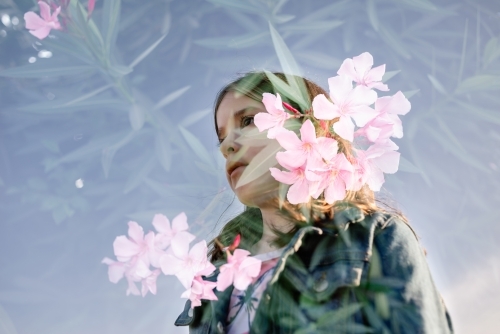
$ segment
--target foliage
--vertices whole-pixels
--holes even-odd
[[[500,97],[500,20],[496,3],[485,0],[379,0],[300,1],[296,0],[190,0],[186,1],[152,0],[145,2],[130,0],[96,1],[94,13],[88,18],[86,1],[71,0],[67,9],[68,21],[66,30],[51,32],[52,36],[40,42],[23,28],[22,13],[37,8],[35,2],[0,0],[0,16],[7,14],[12,23],[0,27],[0,90],[2,105],[0,112],[0,178],[1,210],[6,223],[17,228],[35,219],[39,225],[49,226],[51,220],[60,225],[50,228],[56,241],[74,244],[65,251],[74,258],[85,245],[81,233],[87,238],[101,230],[108,239],[122,229],[127,218],[146,223],[159,211],[169,216],[184,210],[199,229],[195,233],[205,236],[210,233],[233,197],[225,188],[223,161],[217,151],[210,118],[210,108],[215,91],[238,72],[257,69],[284,70],[291,74],[304,74],[321,83],[340,65],[340,60],[368,51],[373,54],[377,65],[386,63],[391,87],[402,90],[412,103],[412,112],[404,118],[406,134],[399,142],[403,158],[400,175],[388,179],[387,187],[414,215],[428,219],[427,230],[439,234],[447,248],[440,256],[453,258],[455,272],[463,268],[463,247],[482,250],[467,255],[469,260],[483,252],[497,249],[492,231],[498,232],[499,212],[496,205],[500,199]],[[303,83],[293,80],[287,90],[304,105]],[[45,277],[57,276],[69,262],[62,261],[43,269]],[[104,268],[90,266],[96,280],[105,283]],[[107,252],[100,246],[94,251],[95,263]],[[98,237],[94,243],[110,244]],[[65,331],[64,324],[51,332]],[[83,187],[75,187],[77,180],[83,180]],[[30,56],[37,61],[28,64]]]

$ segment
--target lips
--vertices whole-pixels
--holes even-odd
[[[241,167],[246,167],[244,166],[248,165],[242,162],[237,162],[232,164],[227,168],[227,172],[229,176],[237,169]]]

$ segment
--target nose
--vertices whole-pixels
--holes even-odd
[[[236,153],[240,150],[241,146],[241,145],[237,143],[237,139],[242,135],[238,129],[232,129],[234,130],[229,130],[227,135],[222,142],[220,146],[220,150],[223,156],[226,158],[231,154],[235,154]]]

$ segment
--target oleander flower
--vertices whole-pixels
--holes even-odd
[[[159,260],[162,272],[166,275],[175,275],[181,282],[185,288],[191,287],[194,277],[198,275],[207,275],[214,271],[215,267],[208,261],[207,254],[207,245],[205,239],[199,242],[189,249],[189,241],[178,238],[175,238],[172,242],[170,250],[171,252],[163,255]]]
[[[339,75],[345,75],[349,77],[359,85],[380,90],[381,91],[389,91],[388,86],[382,83],[382,78],[385,72],[385,64],[372,69],[373,63],[373,58],[371,54],[367,52],[365,52],[360,55],[352,58],[345,59],[337,73]]]
[[[398,91],[394,96],[379,97],[375,103],[375,110],[378,114],[374,119],[367,123],[364,127],[359,129],[355,132],[355,136],[365,136],[370,142],[384,141],[390,137],[401,138],[403,137],[403,130],[401,121],[397,115],[404,115],[409,112],[411,108],[411,104],[401,91]]]
[[[366,183],[372,191],[379,191],[385,181],[384,173],[388,173],[391,174],[397,172],[399,164],[400,153],[395,151],[399,148],[395,143],[387,139],[385,142],[377,142],[364,151],[362,150],[356,150],[356,161],[355,165],[356,175],[356,184],[353,190],[359,190],[360,187]]]
[[[40,16],[35,13],[31,11],[24,14],[25,26],[29,31],[33,35],[41,40],[47,37],[52,29],[61,30],[61,26],[58,19],[58,16],[61,10],[61,7],[57,7],[55,11],[51,15],[51,10],[49,5],[45,2],[39,0],[38,4],[40,8]]]
[[[275,138],[277,133],[283,128],[284,124],[287,119],[291,118],[291,115],[284,110],[283,103],[281,97],[278,92],[275,97],[275,95],[268,93],[263,93],[263,97],[262,101],[268,113],[261,112],[256,114],[254,118],[254,122],[260,132],[268,130],[267,137],[271,139]]]
[[[352,143],[355,126],[351,119],[353,119],[358,127],[364,126],[377,115],[376,111],[369,106],[377,100],[377,93],[366,86],[358,85],[353,89],[352,80],[349,76],[341,75],[328,79],[331,103],[324,94],[317,95],[313,100],[312,104],[314,117],[321,120],[331,120],[338,117],[338,121],[334,123],[333,128],[336,134]]]
[[[216,286],[218,284],[214,282],[204,281],[201,276],[195,276],[192,282],[191,287],[186,290],[181,296],[181,298],[188,298],[191,302],[191,308],[201,305],[201,299],[210,300],[217,300],[217,296],[215,294],[213,290]]]
[[[236,249],[233,254],[227,252],[227,263],[223,265],[219,268],[220,272],[217,279],[217,291],[223,291],[232,284],[233,284],[236,289],[241,290],[245,290],[251,284],[253,279],[258,276],[260,272],[262,261],[250,256],[250,252],[240,249]]]

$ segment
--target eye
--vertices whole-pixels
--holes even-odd
[[[243,128],[250,125],[254,123],[254,116],[244,116],[241,118],[240,125]]]

